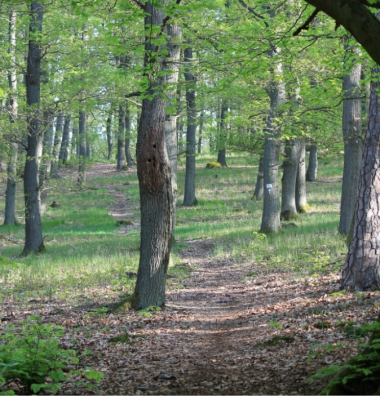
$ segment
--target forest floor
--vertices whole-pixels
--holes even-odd
[[[40,315],[47,321],[62,325],[66,332],[61,346],[78,351],[81,366],[91,367],[105,374],[99,386],[100,394],[153,394],[187,395],[277,394],[317,394],[329,379],[309,380],[322,367],[334,364],[338,365],[359,352],[358,343],[364,339],[357,336],[356,325],[371,322],[377,315],[380,293],[345,293],[339,291],[339,273],[329,273],[319,276],[301,276],[295,272],[266,270],[259,262],[241,261],[215,256],[213,235],[203,238],[186,238],[178,251],[179,260],[174,267],[185,269],[182,277],[170,276],[166,307],[159,311],[115,311],[108,309],[118,294],[107,286],[94,288],[92,296],[83,296],[83,304],[70,299],[43,298],[24,302],[10,301],[3,306],[2,319],[3,324],[18,322],[32,313]],[[115,233],[127,237],[129,231],[138,229],[138,202],[133,202],[111,184],[105,188],[116,199],[109,212],[117,221],[132,219],[131,224],[120,226]],[[106,178],[115,174],[114,164],[95,164],[88,175],[88,184],[94,178]],[[88,394],[88,390],[65,384],[59,391],[63,394]],[[124,335],[124,342],[110,343],[109,339],[118,335]],[[328,346],[335,346],[332,350],[327,351]],[[315,357],[307,359],[314,351]]]

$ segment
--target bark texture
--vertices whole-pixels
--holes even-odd
[[[277,120],[279,113],[279,108],[285,101],[285,84],[282,80],[282,64],[277,58],[277,62],[271,71],[273,76],[272,80],[268,88],[268,92],[270,99],[270,112],[267,121],[264,149],[264,203],[261,227],[261,232],[270,233],[279,231],[281,227],[280,222],[280,209],[279,176],[279,150],[280,126]],[[278,52],[272,50],[271,57],[276,59]]]
[[[361,77],[361,63],[356,63],[348,72],[345,76],[343,82],[343,94],[346,98],[343,103],[342,125],[344,145],[344,167],[341,198],[340,215],[339,232],[344,235],[348,235],[354,213],[358,187],[363,147],[361,123],[361,106],[362,108],[360,83]],[[346,52],[351,49],[346,46]]]
[[[380,65],[380,40],[378,39],[380,36],[380,22],[367,6],[366,8],[364,0],[304,0],[308,3],[320,10],[324,12],[335,20],[338,25],[344,26],[351,34],[364,48],[375,62]]]
[[[307,202],[306,183],[306,150],[305,139],[300,139],[300,154],[297,172],[296,187],[296,208],[299,213],[306,213],[310,208]]]
[[[63,133],[64,115],[63,113],[59,113],[57,117],[57,121],[55,134],[54,136],[53,155],[53,159],[51,165],[51,176],[54,178],[58,178],[58,174],[59,156],[63,139]]]
[[[318,148],[316,144],[312,144],[310,147],[309,159],[307,171],[307,181],[311,182],[315,182],[317,180],[318,162]]]
[[[195,84],[187,84],[186,87],[187,122],[186,149],[186,162],[185,185],[183,206],[192,206],[197,204],[195,192],[196,152],[196,105]],[[185,48],[184,54],[185,62],[191,63],[193,59],[192,48]],[[189,82],[194,80],[195,78],[189,67],[185,67],[185,80]]]
[[[298,217],[296,202],[296,184],[301,152],[301,139],[292,139],[286,142],[285,151],[285,157],[283,163],[282,193],[282,198],[281,219],[290,220]]]
[[[255,190],[253,198],[257,200],[261,200],[263,196],[264,192],[264,156],[260,154],[259,163],[258,174],[257,176]]]
[[[380,288],[380,174],[380,101],[378,91],[380,87],[379,77],[380,73],[380,67],[373,69],[373,80],[371,84],[371,90],[367,132],[365,138],[363,156],[360,175],[358,194],[355,211],[353,232],[342,276],[342,287],[349,290],[371,290]]]
[[[163,70],[162,59],[156,58],[158,49],[155,44],[156,35],[145,37],[145,56],[144,63],[146,70],[146,76],[150,82],[149,92],[151,99],[143,99],[141,116],[138,129],[137,152],[137,168],[140,190],[141,220],[141,234],[140,259],[136,285],[132,303],[135,309],[141,309],[151,306],[163,306],[165,302],[165,290],[167,270],[170,256],[173,206],[170,167],[165,144],[165,134],[166,104],[161,92],[163,80],[159,72]],[[162,9],[156,9],[149,0],[145,5],[145,32],[151,32],[151,25],[162,26],[164,18]]]
[[[112,124],[112,113],[110,112],[106,122],[106,130],[107,146],[108,150],[107,155],[107,159],[112,159],[112,153],[113,147],[111,130]]]
[[[9,107],[10,132],[12,138],[16,132],[12,129],[17,119],[18,108],[17,87],[16,58],[16,20],[17,16],[15,10],[11,10],[9,17],[9,53],[11,65],[11,69],[8,73],[9,86],[10,90]],[[18,151],[18,147],[17,143],[11,142],[9,146],[8,162],[7,167],[7,185],[5,197],[4,225],[14,225],[16,221],[15,212],[16,186],[16,172]]]
[[[59,157],[59,161],[63,162],[62,163],[62,164],[66,164],[66,163],[69,158],[69,154],[70,134],[70,129],[71,115],[67,114],[65,118],[65,120],[63,130],[62,140],[60,152]]]
[[[174,203],[172,227],[171,237],[174,242],[175,236],[175,224],[176,204],[178,195],[177,190],[177,167],[178,147],[177,128],[178,112],[176,111],[177,87],[179,72],[179,63],[181,52],[182,30],[180,24],[170,24],[166,27],[167,41],[166,48],[168,52],[167,57],[164,61],[164,65],[165,71],[169,71],[165,75],[165,79],[166,83],[171,84],[172,88],[166,94],[169,100],[166,104],[169,110],[166,115],[165,126],[165,140],[168,157],[170,162],[171,172],[172,198]]]
[[[44,250],[39,203],[40,199],[39,192],[39,159],[42,154],[43,135],[40,123],[40,110],[39,112],[40,98],[41,58],[42,52],[41,47],[35,38],[42,33],[43,7],[42,3],[36,2],[32,2],[30,6],[31,16],[29,27],[30,37],[28,45],[27,67],[26,80],[26,93],[28,110],[27,127],[28,134],[27,141],[27,153],[24,172],[25,223],[25,242],[23,254],[26,255],[32,252],[41,252]]]
[[[220,118],[220,129],[218,143],[218,153],[217,162],[218,162],[223,166],[227,166],[226,157],[226,143],[227,139],[226,120],[228,112],[228,101],[224,98],[221,105]]]
[[[83,110],[79,110],[79,124],[78,135],[79,157],[78,179],[77,182],[80,187],[86,182],[86,150],[87,146],[86,135],[86,114]]]

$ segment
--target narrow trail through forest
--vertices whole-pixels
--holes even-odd
[[[136,344],[117,348],[118,352],[125,350],[121,361],[117,353],[108,355],[113,361],[104,380],[109,385],[108,392],[118,394],[312,394],[321,389],[320,380],[310,384],[308,379],[322,363],[316,360],[308,363],[309,348],[316,343],[334,342],[343,336],[331,328],[319,329],[312,326],[318,319],[318,309],[312,314],[312,307],[328,306],[334,312],[335,303],[327,294],[338,290],[337,275],[313,280],[295,280],[294,274],[264,273],[259,269],[258,276],[246,277],[247,273],[258,269],[251,263],[238,264],[226,259],[216,259],[213,255],[213,241],[211,235],[209,239],[185,241],[187,246],[180,254],[182,261],[179,265],[186,265],[191,271],[190,276],[181,282],[183,289],[168,289],[166,308],[145,319],[133,312],[125,312],[117,319],[128,323],[128,331],[136,336],[142,335],[147,338],[136,338]],[[127,219],[136,209],[120,191],[108,187],[108,192],[116,199],[110,213],[117,219]],[[99,171],[106,175],[108,164],[98,164],[88,176],[99,177]],[[333,359],[342,362],[347,358],[347,352],[343,354],[337,353]],[[337,310],[335,317],[342,316]],[[354,347],[350,353],[357,352]]]

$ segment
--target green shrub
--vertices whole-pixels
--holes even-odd
[[[15,326],[8,326],[6,333],[0,336],[0,378],[2,390],[6,389],[6,384],[12,382],[16,383],[20,390],[19,394],[35,394],[44,389],[54,393],[58,392],[60,385],[74,374],[81,373],[77,371],[64,372],[68,365],[78,363],[78,359],[75,356],[75,351],[71,350],[67,350],[59,348],[59,339],[63,334],[63,327],[52,324],[41,324],[41,318],[32,315],[29,319],[22,322],[23,328],[18,330]],[[100,382],[103,374],[92,370],[83,374],[89,379],[95,379],[96,382]],[[78,383],[77,385],[86,386],[90,388],[95,388],[93,384]],[[2,394],[13,394],[12,391],[6,391]]]

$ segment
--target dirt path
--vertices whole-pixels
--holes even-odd
[[[284,394],[317,394],[326,380],[309,383],[308,379],[322,366],[342,363],[358,352],[358,339],[349,339],[339,324],[349,320],[358,323],[370,322],[376,315],[380,293],[370,293],[359,296],[348,293],[335,296],[331,293],[339,290],[339,275],[314,278],[291,273],[272,272],[266,269],[264,261],[235,263],[227,258],[218,258],[213,254],[214,242],[211,235],[209,239],[179,241],[185,246],[180,253],[181,263],[192,269],[188,277],[181,280],[169,279],[166,308],[159,312],[93,312],[118,299],[119,294],[109,285],[83,290],[84,303],[74,305],[66,298],[30,300],[25,303],[12,301],[2,310],[6,322],[13,323],[27,317],[34,312],[46,320],[64,326],[66,333],[62,343],[63,347],[77,350],[81,368],[89,366],[105,374],[99,386],[100,394],[177,394],[181,395]],[[138,219],[138,203],[131,200],[125,187],[109,184],[108,191],[116,200],[109,212],[117,219]],[[117,175],[114,164],[96,164],[88,173],[88,185],[94,185],[93,178]],[[308,361],[310,348],[317,345],[343,345],[329,353],[323,353]],[[65,384],[59,392],[63,394],[88,394],[88,390]],[[111,336],[127,334],[130,338],[129,343],[108,343]],[[139,227],[138,221],[134,220],[130,227]],[[126,225],[117,231],[123,233],[128,230]]]

